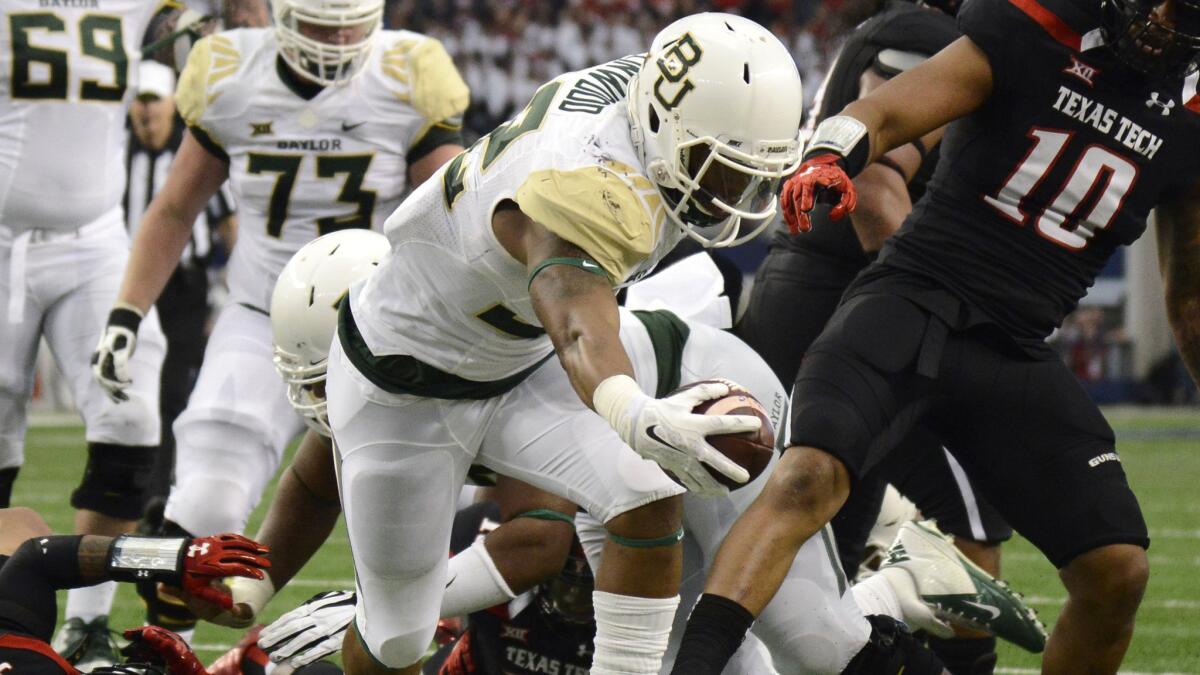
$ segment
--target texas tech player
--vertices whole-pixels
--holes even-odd
[[[811,215],[818,224],[809,234],[793,235],[782,229],[773,238],[768,256],[758,271],[748,306],[736,331],[768,361],[782,382],[793,382],[805,352],[830,318],[847,286],[877,255],[885,239],[894,233],[924,191],[937,163],[942,128],[882,156],[855,178],[860,201],[848,225],[828,225],[828,208],[820,208]],[[893,461],[860,480],[833,522],[841,563],[852,578],[862,561],[866,540],[880,510],[886,484],[892,482],[961,547],[976,563],[999,575],[999,543],[1011,536],[1011,529],[973,487],[961,467],[937,437],[921,426],[904,443],[903,461]],[[960,36],[953,17],[959,0],[928,0],[919,3],[891,0],[881,12],[855,29],[843,44],[817,96],[814,114],[809,117],[810,129],[892,77],[924,61]],[[946,642],[933,637],[931,643],[951,672],[989,673],[995,660],[995,638]]]
[[[808,160],[784,191],[785,214],[791,226],[805,228],[816,198],[836,201],[834,216],[853,208],[855,189],[848,178],[881,154],[959,117],[944,137],[940,164],[925,196],[873,264],[856,279],[830,323],[806,355],[795,385],[791,446],[761,497],[727,538],[706,588],[711,595],[694,610],[677,672],[692,675],[719,672],[729,641],[769,599],[795,546],[828,519],[843,501],[851,481],[878,463],[922,414],[960,453],[959,460],[1002,515],[1058,567],[1069,596],[1044,653],[1046,672],[1116,672],[1132,636],[1133,619],[1148,577],[1146,526],[1115,451],[1112,429],[1044,339],[1073,309],[1112,252],[1143,234],[1151,207],[1167,215],[1159,229],[1168,311],[1186,362],[1194,375],[1200,374],[1200,266],[1196,261],[1200,214],[1196,56],[1200,46],[1200,6],[1192,2],[978,0],[965,5],[958,20],[965,37],[821,124],[808,151]]]
[[[380,31],[384,0],[276,0],[274,29],[240,29],[212,35],[196,43],[179,81],[176,101],[189,130],[164,186],[146,211],[119,299],[105,334],[126,336],[102,343],[97,352],[97,376],[104,387],[121,392],[131,379],[122,371],[133,345],[139,316],[160,293],[172,269],[167,259],[182,250],[197,212],[228,177],[239,208],[239,237],[229,265],[230,304],[222,310],[206,349],[204,363],[187,407],[175,424],[178,480],[166,505],[166,519],[186,532],[200,534],[241,530],[279,463],[284,446],[305,427],[292,410],[272,362],[271,329],[267,309],[274,281],[293,253],[322,232],[351,228],[380,228],[408,187],[421,183],[462,147],[459,121],[469,95],[446,52],[436,40],[409,31]]]

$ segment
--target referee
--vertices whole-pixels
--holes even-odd
[[[209,313],[209,265],[214,242],[219,240],[227,251],[232,248],[236,226],[232,199],[227,186],[223,186],[194,224],[192,235],[180,262],[156,304],[169,349],[162,369],[160,404],[162,419],[162,449],[157,455],[150,500],[157,507],[147,511],[160,513],[171,484],[174,462],[173,422],[185,407],[202,360],[206,341],[206,325]],[[131,239],[148,205],[165,182],[169,167],[182,140],[185,126],[177,114],[173,98],[175,76],[171,68],[149,60],[140,63],[137,96],[130,110],[130,133],[127,157],[127,184],[124,206]]]

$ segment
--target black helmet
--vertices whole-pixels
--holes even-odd
[[[1106,41],[1125,64],[1137,71],[1156,79],[1167,79],[1183,77],[1195,70],[1200,49],[1200,0],[1102,0],[1103,23],[1102,27]]]

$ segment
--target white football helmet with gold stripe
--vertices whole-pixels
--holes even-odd
[[[387,238],[378,232],[362,229],[349,229],[334,232],[315,239],[299,250],[283,269],[275,285],[270,308],[276,368],[287,383],[289,400],[311,428],[326,435],[330,434],[325,415],[324,385],[330,344],[336,330],[337,306],[352,284],[368,277],[391,249]]]
[[[770,221],[775,212],[779,183],[799,164],[800,148],[798,137],[803,105],[801,79],[789,51],[769,30],[750,20],[730,14],[704,13],[682,18],[661,31],[655,38],[640,72],[630,86],[629,99],[632,134],[649,176],[654,180],[668,205],[670,217],[694,239],[707,246],[732,246],[755,237]],[[740,232],[742,220],[757,221],[752,232]]]
[[[305,77],[323,85],[338,85],[349,81],[359,72],[381,27],[384,0],[273,0],[275,27],[280,54],[290,66]]]

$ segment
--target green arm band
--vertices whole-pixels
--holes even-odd
[[[530,275],[529,282],[527,288],[531,286],[538,274],[548,267],[555,265],[564,265],[576,267],[586,272],[600,276],[607,277],[605,270],[597,263],[591,259],[570,257],[552,257],[542,261],[536,265]]]
[[[520,518],[528,518],[549,521],[557,521],[566,523],[574,529],[574,518],[573,516],[548,509],[540,508],[524,512],[513,516],[513,519]]]
[[[635,548],[648,548],[667,547],[675,545],[683,540],[685,533],[684,527],[680,527],[676,532],[663,537],[652,539],[642,539],[628,538],[609,533],[608,538],[619,545]]]

